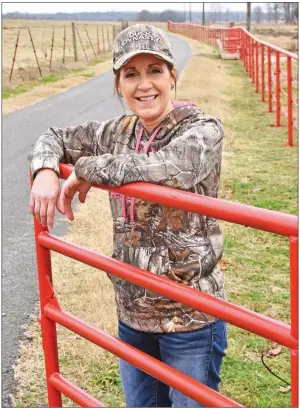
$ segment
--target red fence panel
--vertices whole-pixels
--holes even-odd
[[[298,55],[270,44],[263,41],[259,40],[243,28],[214,28],[192,24],[184,23],[175,23],[168,21],[168,29],[173,32],[183,33],[187,36],[194,38],[191,34],[197,32],[202,34],[197,37],[200,41],[215,45],[218,38],[225,42],[226,47],[233,49],[233,45],[227,45],[226,38],[239,38],[241,50],[240,57],[244,63],[245,71],[250,77],[257,93],[261,90],[261,100],[264,102],[265,87],[264,76],[265,67],[268,73],[268,108],[269,112],[273,112],[272,102],[274,101],[276,106],[275,119],[275,127],[281,127],[281,116],[287,116],[288,141],[288,145],[293,147],[293,128],[298,129],[297,119],[297,99],[292,96],[296,94],[298,83],[293,75],[293,63],[298,64]],[[267,69],[265,66],[264,54],[266,49],[267,51]],[[275,77],[275,93],[272,92],[273,77]],[[260,79],[260,71],[261,73],[261,87],[259,87]],[[275,64],[275,72],[272,72],[272,68]],[[282,96],[286,96],[284,104]],[[272,62],[272,57],[275,57],[274,64]],[[283,68],[284,63],[286,66],[286,72]],[[286,79],[281,78],[283,73]]]
[[[127,280],[134,284],[141,286],[202,311],[290,348],[291,352],[292,402],[293,407],[298,407],[298,238],[298,226],[297,217],[267,210],[198,195],[171,188],[143,183],[133,183],[117,188],[111,188],[107,186],[94,186],[101,188],[159,203],[165,206],[176,207],[196,213],[204,214],[234,223],[256,228],[290,237],[291,307],[291,326],[201,292],[163,277],[157,276],[151,273],[60,239],[48,233],[47,228],[42,227],[36,219],[34,220],[40,297],[42,338],[45,356],[45,362],[49,407],[62,407],[61,392],[82,406],[87,407],[105,407],[105,404],[95,399],[79,388],[68,381],[59,374],[56,328],[56,322],[77,333],[118,356],[130,362],[142,370],[207,406],[214,407],[242,407],[238,403],[209,388],[197,381],[119,340],[72,315],[61,310],[52,287],[50,249]],[[66,179],[73,169],[71,165],[60,165],[61,177]]]

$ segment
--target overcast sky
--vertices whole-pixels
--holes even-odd
[[[15,11],[31,13],[48,13],[65,12],[69,13],[76,12],[93,12],[116,11],[134,11],[138,12],[144,9],[153,12],[160,12],[169,8],[175,10],[180,11],[189,10],[189,3],[179,2],[159,2],[145,3],[141,1],[137,2],[120,2],[116,3],[102,2],[91,2],[87,3],[79,2],[65,2],[61,3],[37,2],[2,2],[2,13],[6,13]],[[246,3],[220,3],[223,11],[228,9],[238,11],[246,11]],[[191,2],[191,7],[192,11],[202,11],[202,3],[198,2]],[[205,11],[211,11],[211,3],[205,3]],[[264,10],[264,3],[252,3],[253,8],[258,4],[260,4]]]

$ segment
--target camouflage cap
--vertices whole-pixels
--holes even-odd
[[[163,31],[152,25],[140,24],[129,26],[129,27],[119,33],[115,40],[113,50],[113,69],[117,70],[131,58],[136,55],[142,53],[147,53],[152,54],[174,65],[174,61],[170,44]]]

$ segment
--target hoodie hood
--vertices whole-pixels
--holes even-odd
[[[199,114],[204,114],[196,105],[190,102],[178,102],[173,105],[174,109],[166,115],[163,119],[151,133],[152,134],[155,130],[155,129],[159,128],[159,131],[156,135],[155,140],[152,141],[151,146],[160,145],[159,141],[162,141],[167,134],[172,130],[180,125],[184,121],[193,117],[194,117],[196,122],[198,117],[199,119]],[[138,133],[141,126],[144,130],[144,139],[150,136],[150,135],[144,128],[140,120],[136,117],[137,122]]]

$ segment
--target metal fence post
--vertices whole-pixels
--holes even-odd
[[[45,353],[45,364],[48,398],[49,407],[62,407],[62,402],[61,393],[54,388],[49,381],[52,374],[59,372],[57,340],[56,329],[56,323],[44,316],[44,306],[49,303],[52,294],[49,294],[49,288],[47,285],[47,276],[51,279],[51,264],[50,251],[39,244],[38,237],[41,232],[48,229],[42,227],[36,219],[34,219],[35,238],[36,242],[37,265],[39,281],[40,303],[41,314],[40,319],[43,347]]]
[[[38,280],[40,299],[40,316],[39,321],[41,325],[42,340],[44,352],[46,377],[49,407],[62,407],[62,402],[61,393],[50,384],[50,376],[54,373],[59,373],[58,350],[57,344],[56,323],[45,316],[44,309],[51,299],[53,294],[49,290],[48,280],[52,281],[52,274],[50,250],[43,247],[39,242],[38,236],[43,231],[47,231],[47,228],[44,228],[34,217],[34,227],[36,251],[38,276]],[[32,178],[30,174],[30,180],[32,186]]]
[[[293,113],[292,109],[293,105],[292,86],[292,64],[291,57],[287,57],[287,84],[288,104],[288,144],[289,146],[293,146]]]
[[[261,83],[262,87],[261,91],[262,95],[261,94],[262,102],[265,102],[265,71],[264,62],[265,58],[264,54],[265,54],[264,50],[264,46],[265,45],[261,44]]]
[[[256,61],[256,91],[258,94],[259,90],[259,45],[257,41],[256,44],[256,59],[255,57]]]
[[[253,76],[252,71],[252,39],[253,38],[249,37],[249,75],[252,80],[252,74]]]
[[[254,41],[255,40],[251,39],[251,45],[252,43],[251,47],[252,51],[251,51],[252,67],[252,83],[255,83],[255,46]]]
[[[272,94],[272,70],[271,53],[271,49],[272,48],[268,47],[268,96],[269,108],[269,112],[271,112],[273,111]]]
[[[289,237],[290,249],[290,295],[291,317],[291,334],[294,338],[298,340],[298,237]],[[292,407],[298,407],[298,349],[291,349],[291,384],[292,388],[291,393],[291,403]]]
[[[281,126],[280,119],[281,104],[280,103],[280,54],[277,50],[276,53],[276,127],[280,127]]]

